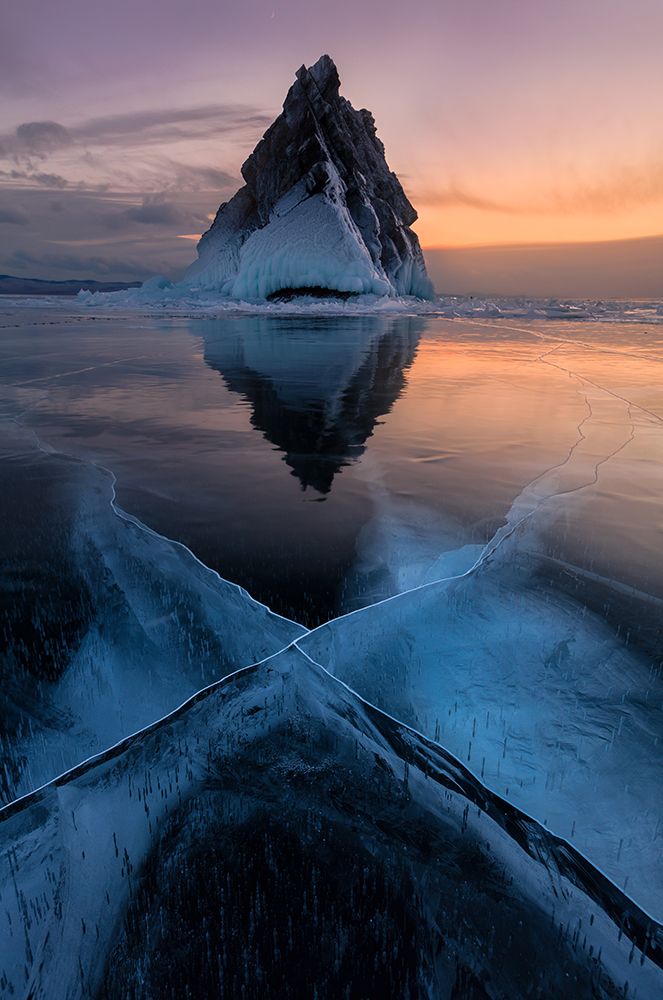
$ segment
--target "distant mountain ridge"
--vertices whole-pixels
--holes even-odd
[[[82,289],[107,292],[117,291],[141,286],[141,281],[126,282],[118,281],[105,282],[89,279],[80,279],[56,280],[20,277],[10,275],[0,274],[0,294],[21,295],[41,294],[56,295],[75,295]]]

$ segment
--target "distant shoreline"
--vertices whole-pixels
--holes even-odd
[[[92,279],[74,279],[56,280],[0,274],[0,296],[36,296],[40,295],[75,296],[82,290],[107,292],[120,291],[141,286],[141,281],[100,281]]]

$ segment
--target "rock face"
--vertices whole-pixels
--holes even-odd
[[[356,110],[339,93],[340,82],[335,63],[325,54],[310,68],[301,67],[278,116],[241,169],[245,184],[229,202],[222,204],[212,225],[198,243],[199,259],[190,267],[184,279],[191,287],[222,292],[232,297],[254,299],[297,293],[407,295],[429,298],[434,294],[416,234],[409,228],[418,217],[395,174],[389,170],[371,113],[366,110]]]

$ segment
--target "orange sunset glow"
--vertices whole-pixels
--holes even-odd
[[[47,0],[4,4],[0,44],[0,697],[0,1000],[663,1000],[663,0]]]
[[[152,29],[165,12],[151,2],[136,7],[120,0],[102,35],[92,36],[93,10],[81,0],[39,9],[39,32],[34,32],[33,1],[12,9],[7,37],[15,40],[2,63],[11,83],[0,112],[0,270],[67,277],[91,266],[104,276],[142,279],[156,272],[176,278],[193,259],[195,236],[205,231],[220,202],[228,200],[240,185],[240,166],[276,114],[298,66],[330,51],[339,68],[343,92],[355,106],[371,108],[390,163],[420,215],[416,228],[425,250],[445,249],[444,259],[431,256],[431,271],[440,290],[571,291],[570,283],[546,266],[535,273],[521,259],[517,274],[502,275],[502,260],[470,269],[463,248],[556,245],[586,246],[663,236],[663,63],[660,56],[663,7],[653,0],[581,0],[557,3],[421,2],[404,11],[400,3],[338,1],[333,18],[315,17],[308,1],[195,4],[195,14],[171,4],[158,33]],[[573,258],[573,286],[590,294],[658,294],[663,272],[663,250],[649,248],[650,270],[633,262],[631,249],[614,246],[611,259],[619,284],[601,285],[589,250]]]

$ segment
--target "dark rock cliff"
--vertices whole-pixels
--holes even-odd
[[[335,63],[326,54],[310,68],[301,67],[283,105],[283,110],[243,165],[244,188],[218,210],[214,223],[198,244],[199,260],[188,270],[187,282],[242,297],[258,298],[294,290],[319,289],[345,293],[410,294],[428,298],[433,294],[418,239],[410,227],[418,217],[399,181],[386,163],[384,146],[377,136],[373,117],[367,109],[357,110],[339,92],[340,82]]]

